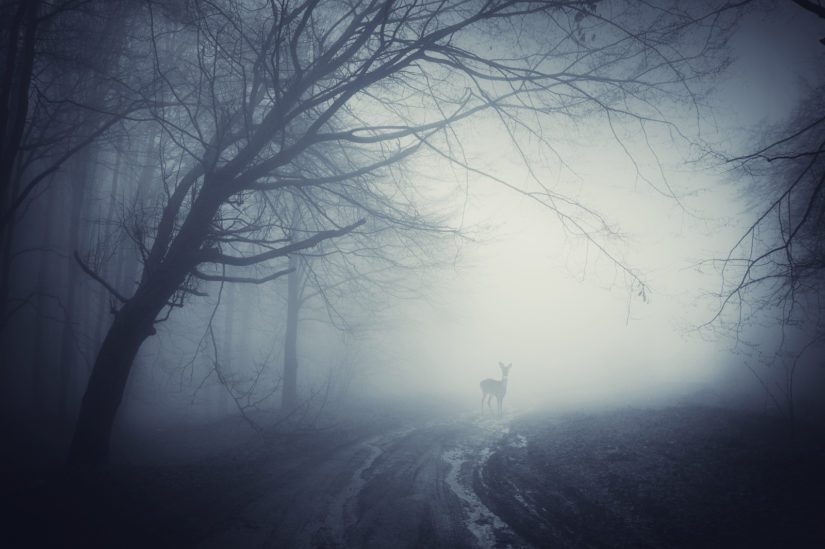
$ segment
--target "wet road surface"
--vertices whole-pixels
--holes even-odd
[[[279,463],[276,473],[260,480],[256,494],[250,502],[238,507],[219,529],[197,544],[203,547],[521,547],[528,546],[484,505],[472,487],[480,482],[479,472],[496,445],[523,443],[512,434],[506,422],[477,419],[466,419],[392,431],[360,441],[303,455],[292,463]]]

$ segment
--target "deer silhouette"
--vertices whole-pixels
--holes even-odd
[[[482,415],[484,415],[485,405],[485,399],[492,410],[492,399],[494,396],[497,400],[499,418],[502,414],[502,402],[506,393],[509,371],[513,364],[505,365],[501,362],[498,363],[501,373],[501,379],[497,380],[489,378],[481,381],[480,385],[482,392]]]

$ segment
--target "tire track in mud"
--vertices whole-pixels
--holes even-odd
[[[345,545],[345,532],[359,521],[355,506],[358,496],[368,480],[367,472],[378,458],[384,453],[384,449],[387,445],[411,432],[415,428],[405,428],[386,435],[374,436],[359,444],[358,454],[364,456],[361,462],[353,471],[350,479],[331,501],[325,518],[313,536],[313,545],[333,547]]]
[[[507,531],[507,525],[485,505],[481,501],[472,488],[471,480],[477,468],[483,467],[491,452],[487,449],[483,449],[480,455],[474,458],[468,455],[466,447],[460,447],[445,453],[444,458],[450,465],[450,469],[446,477],[446,482],[454,494],[461,500],[464,513],[464,525],[472,534],[480,547],[494,547],[498,545],[499,533]]]
[[[510,440],[509,427],[499,422],[465,420],[431,424],[407,431],[376,443],[382,452],[360,471],[359,489],[349,492],[355,496],[344,506],[350,517],[358,517],[345,529],[343,545],[365,547],[407,546],[450,547],[522,547],[527,546],[510,528],[483,503],[474,490],[474,481],[496,446],[505,439]]]
[[[324,524],[322,528],[334,533],[333,538],[339,540],[343,540],[343,534],[349,526],[358,521],[351,503],[360,492],[365,483],[364,473],[383,452],[378,443],[382,437],[374,437],[362,444],[367,453],[367,457],[355,470],[351,480],[332,502]]]
[[[444,481],[450,465],[442,459],[443,452],[460,434],[462,428],[454,425],[428,425],[409,430],[401,435],[379,441],[381,452],[371,465],[363,470],[360,489],[348,505],[356,518],[344,531],[344,545],[356,547],[472,547],[471,539],[461,526],[461,505]]]
[[[433,423],[391,431],[305,458],[288,470],[273,462],[272,472],[260,481],[262,495],[239,510],[231,521],[235,526],[225,529],[202,546],[217,547],[313,547],[324,548],[347,547],[529,547],[499,516],[486,506],[476,492],[482,469],[498,447],[518,443],[506,423],[475,418]]]

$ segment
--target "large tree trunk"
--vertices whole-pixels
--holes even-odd
[[[94,365],[82,403],[69,454],[69,463],[76,465],[99,465],[107,462],[110,436],[117,410],[121,402],[132,364],[141,345],[154,331],[153,324],[159,309],[140,303],[147,300],[144,296],[137,296],[125,306],[118,313],[104,340]]]
[[[34,65],[35,47],[40,0],[31,0],[27,2],[21,2],[12,18],[4,46],[9,49],[2,53],[5,57],[4,72],[0,78],[0,242],[0,326],[0,336],[2,336],[9,314],[10,283],[15,216],[11,215],[10,208],[17,194],[22,174],[17,161],[23,140],[25,123],[28,112],[29,90]],[[0,376],[4,369],[0,364]]]
[[[287,310],[285,336],[282,396],[282,410],[293,410],[298,403],[297,388],[298,359],[297,352],[298,320],[299,316],[300,300],[299,296],[300,276],[298,269],[298,258],[294,255],[289,255],[289,268],[293,270],[288,274],[287,295]]]
[[[0,230],[0,337],[2,337],[8,322],[12,314],[11,307],[11,280],[12,274],[13,252],[15,237],[15,223],[9,223],[4,230]],[[17,178],[14,186],[16,191],[19,182],[19,178]],[[2,374],[2,366],[0,366],[0,374]]]
[[[209,229],[209,225],[220,203],[221,195],[204,191],[189,213],[185,222],[165,255],[158,254],[154,264],[152,253],[144,269],[143,279],[133,297],[126,302],[117,314],[102,344],[86,388],[69,454],[69,463],[76,465],[99,465],[107,463],[110,437],[116,414],[122,400],[130,371],[140,346],[147,338],[155,333],[154,324],[156,318],[185,281],[188,274],[197,262],[195,257]]]
[[[14,221],[7,216],[9,207],[16,195],[11,190],[13,173],[23,140],[26,118],[28,113],[29,91],[34,65],[36,37],[39,21],[38,17],[40,0],[31,0],[20,3],[11,19],[9,28],[6,34],[7,42],[2,44],[6,49],[4,53],[4,72],[0,80],[0,218],[9,223]],[[0,233],[5,228],[0,223]]]

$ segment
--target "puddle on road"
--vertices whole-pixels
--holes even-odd
[[[444,479],[450,491],[456,495],[461,505],[463,526],[475,538],[477,547],[512,547],[506,540],[512,540],[516,537],[506,523],[483,503],[472,488],[473,473],[484,467],[497,444],[515,445],[519,447],[527,446],[524,436],[512,434],[509,424],[499,421],[472,420],[467,421],[451,421],[450,424],[461,424],[463,431],[457,446],[442,453],[441,457],[448,466]],[[374,437],[361,443],[353,457],[358,463],[351,476],[350,482],[331,499],[322,528],[328,541],[334,544],[344,544],[347,529],[357,523],[357,497],[371,476],[371,468],[389,446],[415,431],[427,428],[419,426],[400,430],[391,434]]]
[[[510,442],[510,446],[517,448],[527,448],[527,440],[524,436],[519,434]]]
[[[509,532],[509,527],[481,501],[471,487],[462,482],[462,477],[466,480],[472,473],[473,468],[481,469],[492,454],[492,450],[489,446],[481,449],[463,447],[460,447],[444,452],[443,458],[450,467],[449,471],[446,476],[446,481],[451,491],[460,499],[465,516],[464,521],[466,527],[477,540],[480,547],[498,547],[496,532]]]

